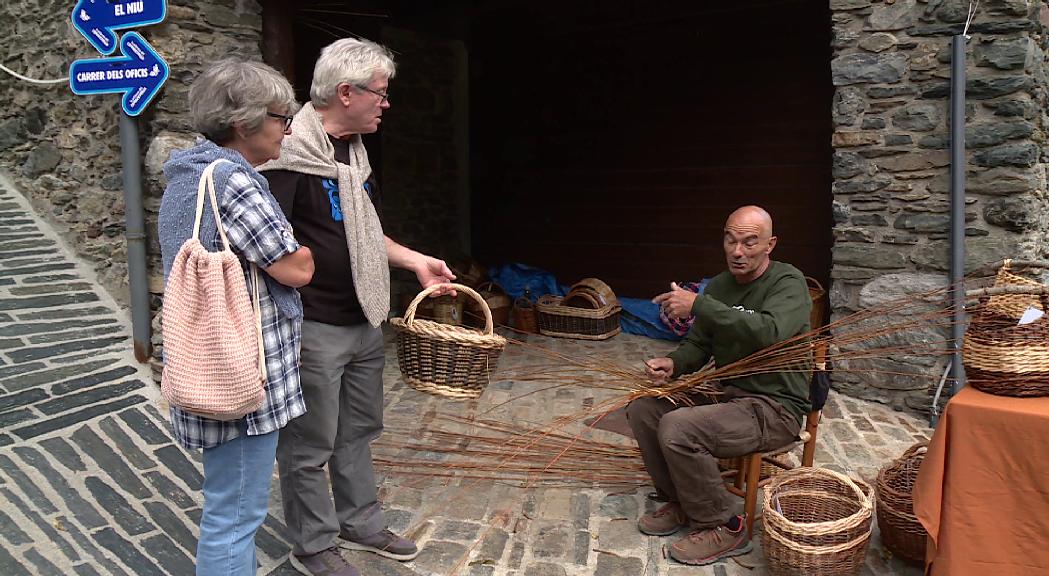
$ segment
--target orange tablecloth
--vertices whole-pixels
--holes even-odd
[[[949,403],[934,433],[913,491],[915,513],[931,536],[926,561],[928,574],[956,576],[1049,575],[1049,398],[1014,398],[995,396],[965,386]]]

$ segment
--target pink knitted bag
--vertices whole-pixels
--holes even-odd
[[[235,420],[261,408],[265,397],[266,372],[259,306],[258,278],[255,264],[250,264],[254,302],[250,299],[239,257],[232,252],[220,219],[213,174],[218,159],[205,169],[199,182],[193,235],[184,242],[175,258],[166,283],[163,308],[164,364],[161,386],[162,394],[169,403],[191,413],[218,420]],[[209,198],[223,247],[222,251],[210,252],[198,241],[205,194]]]

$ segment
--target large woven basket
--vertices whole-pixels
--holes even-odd
[[[408,384],[417,390],[451,398],[475,398],[481,395],[496,367],[498,359],[506,344],[505,338],[493,332],[493,321],[490,309],[481,296],[471,288],[457,284],[433,285],[418,294],[409,306],[403,318],[395,318],[390,321],[397,333],[397,353],[400,370]],[[460,294],[466,294],[478,302],[485,317],[484,331],[414,318],[416,310],[421,301],[439,288],[451,286]]]
[[[963,345],[963,359],[968,383],[977,389],[992,394],[1023,397],[1049,395],[1049,314],[1028,324],[1018,325],[1017,321],[1029,307],[1047,308],[1044,295],[995,295],[983,300],[972,316]],[[995,286],[1042,286],[1036,282],[1010,273],[1007,260],[997,275]]]
[[[872,531],[874,510],[873,490],[868,484],[827,469],[803,467],[781,473],[773,478],[764,492],[764,527],[762,541],[769,570],[773,575],[840,576],[855,576],[862,568]]]
[[[580,308],[562,305],[562,298],[554,295],[545,295],[540,297],[536,305],[539,333],[548,336],[562,337],[591,340],[604,340],[616,335],[621,331],[620,324],[621,306],[609,304],[595,309]]]
[[[923,442],[910,447],[903,455],[886,466],[880,471],[877,480],[877,518],[882,540],[886,548],[900,558],[917,563],[924,562],[927,537],[927,532],[914,514],[912,490],[927,449],[927,443]]]

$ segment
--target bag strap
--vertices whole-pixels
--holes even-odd
[[[199,240],[199,234],[203,210],[205,194],[209,197],[218,232],[223,244],[224,250],[229,251],[230,246],[221,223],[215,188],[214,176],[213,174],[216,167],[220,163],[230,161],[222,159],[217,159],[206,167],[203,172],[198,183],[198,189],[194,224],[192,238]]]
[[[193,238],[199,240],[199,232],[201,223],[205,194],[209,198],[218,233],[222,241],[224,250],[231,251],[230,245],[221,222],[217,200],[216,187],[214,180],[214,170],[219,163],[230,161],[223,159],[218,159],[207,166],[203,172],[199,181],[193,234]],[[259,370],[261,378],[265,384],[268,378],[262,329],[259,285],[260,281],[255,263],[249,261],[253,310],[256,330],[258,348]]]

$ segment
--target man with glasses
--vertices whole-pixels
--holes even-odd
[[[404,562],[415,558],[419,551],[414,543],[389,531],[377,495],[370,445],[382,432],[384,346],[380,325],[387,317],[390,305],[389,265],[413,271],[423,287],[454,280],[454,275],[442,261],[404,247],[384,235],[380,221],[381,207],[379,190],[360,135],[377,132],[384,112],[390,108],[387,89],[396,69],[389,50],[367,40],[340,39],[324,49],[316,63],[309,102],[293,118],[291,135],[285,138],[279,159],[260,168],[294,229],[297,241],[313,251],[316,269],[311,283],[300,289],[304,310],[300,375],[307,413],[280,434],[277,456],[285,518],[292,542],[291,562],[300,572],[317,576],[355,576],[360,573],[341,556],[340,549],[369,551]]]
[[[724,394],[715,401],[696,393],[690,406],[659,398],[640,398],[627,406],[627,415],[646,468],[665,505],[639,518],[638,529],[648,535],[669,536],[686,527],[689,533],[669,546],[670,557],[685,564],[706,565],[727,557],[748,553],[751,549],[744,516],[735,514],[734,498],[725,490],[716,459],[737,457],[781,447],[795,438],[810,407],[808,377],[802,370],[755,375],[723,381]],[[803,274],[793,266],[769,259],[776,242],[770,215],[758,206],[744,206],[731,213],[723,230],[723,246],[728,270],[712,278],[701,295],[675,287],[654,299],[674,317],[695,316],[695,321],[679,348],[667,356],[646,361],[647,376],[658,386],[669,379],[701,369],[711,358],[717,366],[725,366],[776,343],[808,332],[811,301]]]

